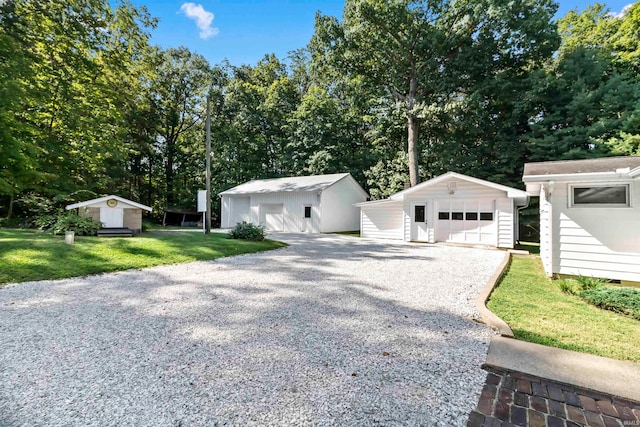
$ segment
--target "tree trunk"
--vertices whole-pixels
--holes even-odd
[[[11,217],[13,212],[14,199],[14,196],[12,195],[11,194],[8,207],[7,219],[8,221]]]
[[[418,164],[418,140],[419,120],[414,114],[409,114],[408,119],[408,143],[407,148],[409,165],[410,185],[414,186],[418,184],[420,179],[419,177]]]
[[[418,83],[416,70],[412,70],[410,81],[409,93],[406,98],[406,102],[408,110],[408,125],[407,148],[409,165],[410,185],[414,186],[418,184],[420,180],[418,167],[419,163],[418,154],[418,142],[419,120],[414,111]]]

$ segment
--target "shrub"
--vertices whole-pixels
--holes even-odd
[[[609,282],[605,279],[583,276],[578,276],[576,280],[579,284],[580,290],[586,290],[595,289]]]
[[[254,241],[260,241],[264,240],[266,235],[264,226],[260,225],[257,225],[243,221],[242,223],[238,223],[229,233],[229,236],[234,239],[240,239]]]
[[[575,295],[579,292],[576,288],[576,282],[571,280],[566,280],[562,279],[558,281],[559,286],[562,292],[572,295]]]
[[[579,295],[588,302],[601,308],[630,316],[637,320],[640,320],[640,289],[621,287],[599,287],[599,288],[583,290]]]
[[[102,226],[100,222],[88,217],[83,217],[71,212],[63,212],[61,211],[56,214],[50,215],[42,215],[36,219],[36,225],[41,229],[52,232],[54,234],[61,234],[67,231],[75,231],[76,234],[81,235],[95,235]]]

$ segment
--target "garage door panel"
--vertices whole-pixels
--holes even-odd
[[[284,223],[283,204],[276,205],[272,204],[267,205],[261,205],[262,221],[267,231],[284,231]]]
[[[489,200],[466,200],[444,201],[437,203],[436,226],[436,240],[441,241],[459,243],[496,245],[496,228],[494,218],[494,209],[495,201],[491,199]]]

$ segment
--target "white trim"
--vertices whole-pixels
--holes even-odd
[[[630,177],[635,178],[640,177],[640,166],[636,168],[631,170],[628,174]]]
[[[118,201],[135,207],[141,209],[151,212],[152,208],[115,195],[110,195],[99,198],[77,203],[65,206],[65,209],[68,210],[88,206],[99,203],[104,202],[110,199],[114,199]]]
[[[633,171],[631,172],[622,174],[614,172],[603,172],[581,173],[554,174],[540,175],[523,175],[523,182],[528,183],[534,182],[559,181],[585,180],[614,179],[616,178],[627,179],[630,174],[634,173]]]
[[[567,196],[568,198],[567,203],[569,208],[575,209],[606,208],[632,208],[631,192],[630,188],[631,186],[629,182],[608,182],[588,183],[576,182],[574,183],[569,183],[568,186]],[[625,187],[626,191],[626,203],[612,203],[590,204],[589,203],[579,204],[574,204],[574,193],[573,191],[575,187]]]
[[[513,198],[518,199],[520,198],[528,200],[527,192],[520,190],[477,178],[454,172],[449,172],[438,176],[405,190],[398,192],[388,198],[394,201],[401,200],[405,196],[412,193],[429,187],[451,178],[455,178],[502,191],[506,192],[508,198]]]
[[[391,203],[399,203],[402,201],[400,200],[393,200],[386,198],[388,199],[385,199],[370,201],[361,202],[353,204],[353,206],[360,207],[364,207],[373,205],[377,205]]]

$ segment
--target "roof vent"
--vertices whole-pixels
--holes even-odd
[[[448,190],[452,191],[456,191],[457,189],[457,181],[449,181],[448,184]]]

